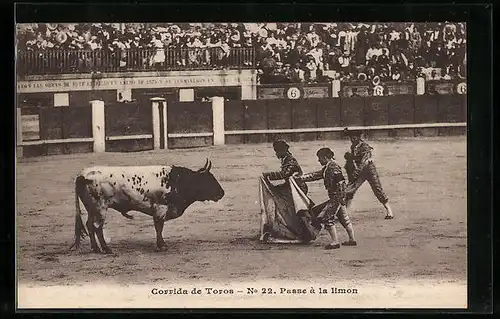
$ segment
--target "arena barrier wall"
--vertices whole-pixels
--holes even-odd
[[[213,144],[213,115],[212,104],[208,102],[175,102],[167,105],[168,111],[168,115],[167,119],[168,125],[168,146],[171,148],[196,147],[211,145]]]
[[[17,125],[18,132],[17,145],[23,147],[17,151],[21,151],[23,156],[27,157],[45,155],[54,155],[76,153],[84,153],[93,151],[92,144],[93,140],[92,135],[92,110],[87,106],[74,106],[70,107],[54,107],[32,108],[18,108],[17,114],[18,118]],[[30,127],[29,136],[25,136],[27,140],[22,140],[26,132],[23,133],[23,118],[29,116],[31,124],[35,124],[35,128]]]
[[[91,101],[90,106],[73,106],[42,108],[18,108],[18,151],[20,156],[30,156],[92,152],[139,151],[157,149],[196,147],[216,145],[270,142],[277,138],[284,138],[290,141],[333,139],[340,138],[344,127],[363,129],[366,138],[453,135],[466,135],[467,109],[467,98],[462,95],[397,95],[385,97],[359,97],[292,100],[285,99],[225,101],[222,97],[214,97],[211,102],[169,102],[163,97],[151,98],[149,104],[120,103],[104,105],[103,101],[97,100]]]
[[[115,152],[136,151],[149,150],[153,149],[153,144],[152,140],[153,134],[152,111],[151,106],[147,104],[131,103],[114,103],[105,105],[104,112],[106,141],[105,142],[105,150],[109,152]]]

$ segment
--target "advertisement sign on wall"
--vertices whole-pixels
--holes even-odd
[[[136,76],[132,77],[126,74],[122,77],[104,77],[97,79],[86,78],[84,79],[65,79],[43,80],[17,81],[17,93],[59,92],[83,91],[96,90],[103,90],[165,88],[182,88],[205,87],[214,87],[235,86],[250,85],[254,83],[253,71],[248,70],[240,71],[228,71],[224,74],[216,73],[204,74],[199,72],[191,74],[187,71],[182,74],[175,75],[171,71],[168,76]]]
[[[258,87],[257,94],[257,98],[260,99],[281,99],[285,98],[285,88],[283,87]]]
[[[392,82],[388,82],[385,84],[386,88],[387,95],[411,95],[416,93],[415,90],[415,83],[404,83]]]
[[[352,84],[342,83],[342,96],[345,97],[350,97],[354,95],[356,92],[356,95],[364,97],[365,96],[370,96],[370,85],[368,84]]]
[[[435,81],[429,81],[427,84],[427,90],[430,94],[449,95],[454,94],[467,95],[467,83],[465,82],[449,80],[437,80]]]
[[[40,129],[39,116],[38,114],[36,115],[23,115],[21,116],[22,138],[23,141],[38,140],[40,139]]]
[[[343,97],[350,97],[354,95],[361,96],[385,96],[394,95],[415,94],[415,83],[407,82],[396,82],[388,81],[383,83],[379,81],[374,85],[373,83],[365,81],[358,81],[356,82],[342,82],[342,89]]]
[[[304,94],[304,98],[325,98],[329,97],[329,87],[325,86],[321,87],[305,87],[303,88]]]
[[[257,99],[299,99],[322,98],[326,98],[330,97],[330,89],[328,84],[322,85],[310,85],[312,86],[297,84],[298,85],[264,86],[259,86],[257,89]]]

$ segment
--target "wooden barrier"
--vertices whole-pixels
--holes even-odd
[[[20,126],[18,133],[22,135],[18,142],[18,146],[22,146],[22,156],[26,157],[67,154],[93,152],[92,125],[92,111],[90,107],[86,106],[63,106],[65,107],[18,108],[18,122]],[[38,134],[39,138],[23,140],[22,137],[23,116],[38,116]]]
[[[225,131],[244,130],[245,128],[245,119],[246,113],[245,109],[248,108],[248,105],[255,101],[250,100],[241,102],[242,101],[230,101],[225,102],[224,112],[225,126]],[[240,144],[245,143],[245,135],[225,135],[225,144]]]
[[[440,95],[438,99],[438,118],[439,122],[445,122],[454,123],[465,122],[464,113],[463,111],[464,105],[462,96],[458,95]],[[439,128],[438,134],[442,136],[463,134],[467,133],[465,129],[461,127],[454,127],[450,128]]]
[[[106,136],[121,136],[145,134],[151,134],[153,125],[151,120],[152,114],[151,106],[146,104],[126,103],[116,103],[112,104],[105,105],[106,131]]]
[[[365,98],[359,97],[351,97],[347,98],[341,98],[341,108],[342,112],[341,113],[342,125],[346,126],[359,125],[364,125],[365,119]]]
[[[40,137],[42,140],[46,140],[63,139],[63,117],[62,108],[45,107],[40,109]]]
[[[292,141],[339,138],[345,126],[364,130],[367,137],[461,135],[466,134],[467,98],[459,95],[429,96],[396,95],[388,97],[360,97],[295,100],[253,100],[225,101],[221,98],[216,98],[211,102],[169,102],[162,98],[151,99],[149,105],[127,104],[109,104],[105,106],[103,101],[92,101],[90,107],[76,107],[72,106],[18,109],[18,117],[30,116],[30,128],[33,123],[33,116],[39,116],[39,140],[36,132],[27,136],[32,140],[18,140],[18,153],[27,156],[108,151],[137,151],[151,149],[195,147],[212,145],[270,142],[279,137]],[[24,121],[18,118],[21,127]],[[24,133],[18,129],[18,134]]]
[[[213,145],[213,114],[212,103],[206,102],[173,102],[168,104],[168,115],[167,119],[168,125],[168,145],[172,148],[199,147],[204,146]]]
[[[252,118],[251,125],[240,124],[232,126],[231,122],[226,122],[226,142],[236,137],[237,143],[245,142],[244,135],[251,137],[259,136],[259,142],[271,141],[278,137],[287,137],[288,140],[299,141],[314,139],[329,139],[340,138],[342,129],[347,126],[365,130],[369,137],[403,137],[449,135],[465,134],[466,130],[466,99],[462,96],[430,96],[397,95],[386,97],[362,97],[315,99],[298,101],[292,100],[281,100],[255,101],[252,106],[252,111],[258,110],[245,118]],[[226,119],[229,121],[240,116],[241,110],[249,108],[238,101],[234,101],[226,105],[235,110],[226,110],[226,114],[232,114]],[[289,107],[291,111],[291,126],[289,120]],[[249,138],[246,142],[253,142]]]
[[[392,98],[387,100],[388,107],[389,113],[389,125],[400,124],[410,124],[414,123],[414,95],[397,95]],[[390,132],[390,135],[394,137],[412,137],[415,133],[414,129],[408,128],[402,128]]]
[[[343,123],[342,122],[342,106],[340,98],[333,98],[331,99],[317,100],[317,127],[320,128],[341,127]],[[336,139],[340,137],[340,133],[333,131],[317,131],[317,138],[321,140]]]
[[[75,138],[87,138],[92,136],[92,114],[91,109],[87,106],[78,106],[76,107],[62,107],[62,119],[63,137],[64,139]]]
[[[245,106],[244,113],[245,122],[243,132],[249,130],[265,130],[269,128],[268,123],[268,119],[267,112],[268,104],[264,101],[255,101],[242,101]],[[267,142],[267,134],[256,134],[248,135],[245,142],[252,143],[258,143]]]
[[[386,97],[368,97],[365,99],[364,118],[364,124],[368,126],[381,126],[389,124],[389,110]],[[381,131],[377,130],[373,130],[369,132],[369,137],[388,137],[388,131],[383,130]]]
[[[438,123],[438,105],[437,96],[416,96],[414,99],[414,122],[418,124],[429,123]],[[434,128],[423,128],[415,130],[415,136],[437,136],[439,131],[435,126]]]
[[[317,127],[318,123],[317,114],[317,101],[322,99],[308,99],[303,102],[299,100],[291,100],[290,103],[292,115],[292,122],[291,128],[302,128]],[[293,140],[297,141],[312,140],[317,139],[317,133],[311,133],[295,133],[293,136]]]
[[[286,99],[287,100],[266,100],[267,108],[268,128],[272,128],[276,130],[292,129],[292,111],[291,107],[290,100]],[[278,139],[293,140],[293,135],[287,133],[278,132],[274,133],[269,133],[267,137],[268,137],[268,141],[272,141]]]
[[[439,95],[438,98],[438,122],[461,122],[465,121],[462,110],[463,106],[463,101],[461,96],[457,95]]]
[[[133,103],[114,103],[105,105],[105,121],[106,151],[111,152],[121,152],[134,151],[149,150],[153,149],[152,142],[148,140],[152,138],[153,124],[151,120],[152,116],[152,110],[150,105]]]

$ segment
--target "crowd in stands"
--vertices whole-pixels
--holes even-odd
[[[270,78],[268,82],[305,82],[323,81],[326,75],[343,80],[371,80],[376,77],[381,81],[402,81],[408,79],[414,79],[421,74],[428,79],[447,79],[465,77],[466,47],[466,32],[464,24],[435,23],[418,24],[406,23],[368,24],[364,23],[354,24],[348,23],[336,24],[314,24],[300,29],[287,27],[278,29],[260,40],[257,55],[263,74]]]
[[[35,52],[43,56],[45,52],[63,50],[70,53],[85,50],[85,54],[72,56],[78,69],[87,67],[95,71],[108,60],[96,61],[107,54],[111,54],[118,67],[160,67],[165,66],[215,68],[259,68],[260,83],[307,82],[321,82],[333,79],[370,81],[377,77],[381,81],[396,81],[413,80],[420,75],[430,79],[453,79],[466,77],[466,26],[462,23],[249,23],[132,24],[46,24],[24,25],[18,31],[18,51],[23,52]],[[148,55],[136,54],[141,50],[152,54]],[[246,50],[246,54],[237,53]]]

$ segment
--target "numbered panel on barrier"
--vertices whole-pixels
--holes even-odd
[[[461,95],[466,95],[467,93],[467,83],[465,82],[461,82],[457,84],[456,88],[456,92]]]
[[[286,90],[286,98],[293,100],[300,99],[302,94],[300,89],[296,87],[291,87]]]

